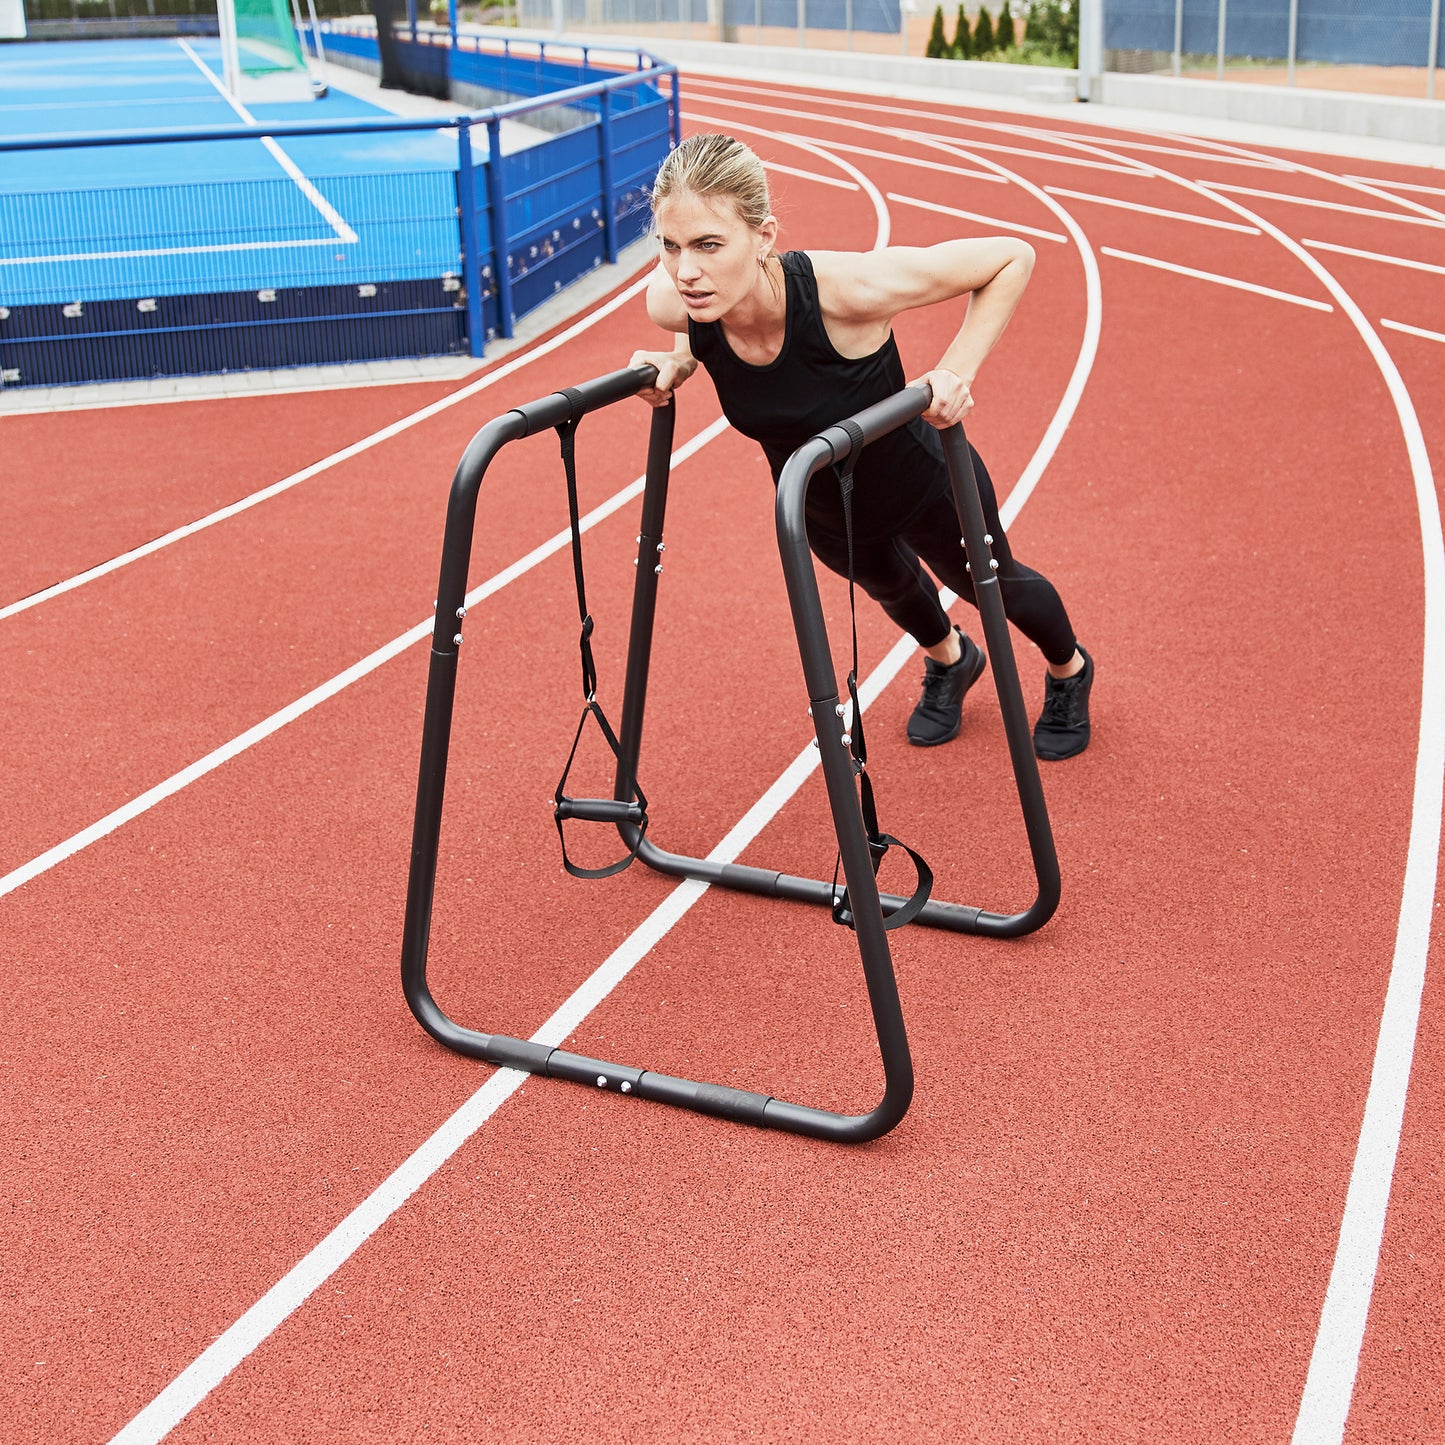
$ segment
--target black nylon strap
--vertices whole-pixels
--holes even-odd
[[[554,818],[559,834],[564,869],[575,878],[596,879],[614,875],[632,864],[640,849],[648,826],[647,801],[635,777],[632,781],[633,796],[642,813],[632,847],[621,860],[600,868],[584,868],[572,862],[567,852],[562,809],[563,802],[575,802],[564,791],[589,715],[594,718],[615,759],[621,763],[621,745],[596,698],[597,678],[590,640],[595,625],[586,604],[575,455],[575,434],[582,414],[583,396],[574,388],[564,388],[558,393],[569,400],[569,418],[556,426],[567,485],[572,558],[581,627],[579,643],[581,659],[584,706],[564,770],[554,793]]]
[[[859,800],[875,879],[890,845],[902,848],[914,863],[918,883],[911,897],[883,921],[886,930],[898,929],[916,918],[929,899],[934,877],[927,863],[916,851],[880,829],[873,787],[866,768],[867,752],[862,709],[857,683],[858,660],[852,514],[853,472],[863,445],[863,432],[856,422],[847,419],[839,425],[848,435],[852,444],[845,460],[835,466],[843,507],[847,555],[851,640],[851,668],[846,681],[851,702],[850,747],[859,784]],[[833,920],[847,927],[855,927],[846,886],[840,892],[838,885],[842,854],[835,862],[833,885]]]
[[[575,458],[575,434],[580,418],[579,408],[583,399],[577,389],[567,388],[558,393],[568,398],[570,413],[568,419],[556,427],[567,484],[572,556],[581,627],[580,644],[584,697],[590,701],[596,694],[596,672],[590,641],[594,625],[586,604]]]

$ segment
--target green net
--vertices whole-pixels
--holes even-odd
[[[284,73],[306,73],[306,66],[294,27],[288,0],[234,0],[238,61],[241,74],[247,77],[261,77]]]

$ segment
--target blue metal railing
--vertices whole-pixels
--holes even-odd
[[[677,70],[642,52],[625,52],[636,68],[457,116],[69,133],[0,140],[0,154],[192,145],[199,142],[353,136],[370,148],[400,137],[454,134],[456,168],[450,217],[444,220],[436,185],[453,163],[434,156],[419,169],[322,177],[306,166],[316,208],[300,219],[285,203],[290,180],[209,181],[198,186],[196,236],[176,214],[175,183],[66,190],[45,179],[30,190],[0,191],[0,370],[5,385],[27,385],[459,352],[481,356],[490,335],[512,336],[516,320],[644,232],[652,177],[681,130]],[[579,125],[527,149],[502,155],[501,123],[559,106],[577,115]],[[502,59],[522,62],[510,83],[554,82],[560,70],[555,55],[524,56],[505,44]],[[488,134],[484,157],[475,155],[478,127]],[[350,203],[345,217],[327,200],[342,196]],[[450,60],[483,54],[471,45]],[[600,72],[584,54],[582,74]],[[407,214],[425,196],[425,213]]]

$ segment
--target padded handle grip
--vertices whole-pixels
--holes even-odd
[[[641,824],[644,820],[644,809],[638,803],[605,799],[575,799],[564,797],[555,803],[556,816],[559,820],[576,819],[581,821]]]

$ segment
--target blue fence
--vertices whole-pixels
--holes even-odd
[[[1293,47],[1291,43],[1291,0],[1224,0],[1224,54],[1228,56],[1357,64],[1431,66],[1438,42],[1432,34],[1432,0],[1377,0],[1367,8],[1350,0],[1296,0]],[[1106,0],[1104,42],[1106,48],[1171,52],[1177,49],[1186,54],[1216,54],[1219,48],[1220,0]]]
[[[5,386],[28,386],[448,354],[482,355],[488,338],[511,335],[516,320],[647,231],[651,180],[680,131],[676,68],[634,55],[637,68],[620,72],[565,62],[553,54],[503,55],[430,46],[458,76],[531,98],[463,116],[53,135],[0,141],[8,173],[0,194],[0,366]],[[283,146],[301,178],[247,177],[176,183],[119,184],[103,178],[107,157],[120,175],[141,155],[140,175],[169,173],[171,156],[233,155],[264,136]],[[580,121],[574,128],[504,157],[500,141],[502,121],[560,105]],[[100,178],[82,188],[45,177],[58,151]],[[345,167],[328,172],[314,165],[324,137],[341,137]]]

